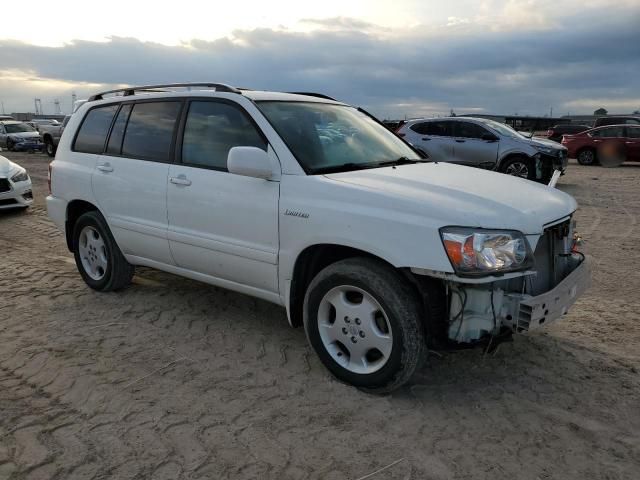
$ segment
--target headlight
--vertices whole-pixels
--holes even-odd
[[[539,146],[534,147],[541,153],[552,156],[558,156],[559,154],[559,149],[557,149],[553,147]]]
[[[517,231],[501,230],[487,230],[459,227],[445,227],[440,230],[443,243],[448,256],[455,271],[462,276],[489,274],[523,270],[531,266],[532,262],[532,255],[529,244],[523,234]]]
[[[11,177],[12,182],[16,183],[26,181],[29,179],[28,175],[26,171],[27,170],[22,170]]]

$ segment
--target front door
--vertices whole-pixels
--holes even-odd
[[[105,151],[98,159],[92,180],[94,194],[123,253],[168,265],[174,265],[170,252],[167,234],[167,183],[174,133],[182,105],[181,101],[147,101],[133,104],[123,104],[114,123]]]
[[[495,168],[498,153],[499,141],[489,140],[483,140],[483,135],[492,134],[483,127],[472,122],[459,120],[454,122],[454,143],[453,145],[455,161],[462,164],[489,169]]]
[[[278,293],[277,263],[278,257],[278,222],[279,182],[231,174],[227,170],[228,151],[234,146],[252,146],[271,151],[264,137],[244,110],[234,102],[218,100],[194,100],[189,104],[182,138],[177,143],[179,161],[169,167],[168,204],[169,232],[170,248],[176,263],[180,267],[224,281],[232,289],[234,284],[251,288],[257,295]]]

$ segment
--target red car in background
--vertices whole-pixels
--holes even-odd
[[[640,125],[614,125],[595,128],[573,135],[564,135],[561,142],[568,150],[568,158],[576,158],[581,165],[591,165],[598,164],[600,159],[607,157],[616,157],[623,161],[640,161]]]

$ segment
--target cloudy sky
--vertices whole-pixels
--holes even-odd
[[[111,0],[107,3],[70,0],[33,0],[21,7],[15,21],[5,19],[0,34],[0,96],[5,112],[33,111],[33,97],[41,98],[45,113],[53,113],[55,99],[59,99],[63,112],[70,109],[72,91],[80,98],[110,86],[185,81],[218,81],[254,89],[318,91],[366,108],[381,117],[428,116],[446,114],[451,109],[459,113],[548,114],[589,113],[601,106],[612,112],[624,113],[640,109],[640,0],[403,0],[241,1],[206,1],[154,2]]]

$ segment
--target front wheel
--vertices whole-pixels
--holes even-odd
[[[80,216],[75,225],[73,236],[73,248],[76,265],[83,279],[88,286],[99,291],[109,291],[116,290],[126,287],[130,282],[134,273],[134,267],[127,262],[115,241],[102,215],[94,210]]]
[[[52,139],[46,137],[45,142],[45,148],[46,152],[49,157],[55,157],[56,149],[55,145],[53,143]]]
[[[596,154],[594,150],[590,149],[584,149],[578,153],[577,158],[578,163],[582,165],[587,166],[594,165],[596,162]]]
[[[421,308],[417,296],[407,281],[397,271],[380,261],[366,258],[353,258],[334,263],[323,270],[313,279],[305,295],[304,308],[304,323],[308,340],[325,366],[338,379],[362,389],[376,393],[388,393],[406,383],[418,367],[426,352],[424,330],[421,321]]]
[[[502,166],[501,171],[505,174],[522,178],[531,180],[535,180],[535,168],[534,163],[532,160],[525,157],[518,156],[507,160]]]

